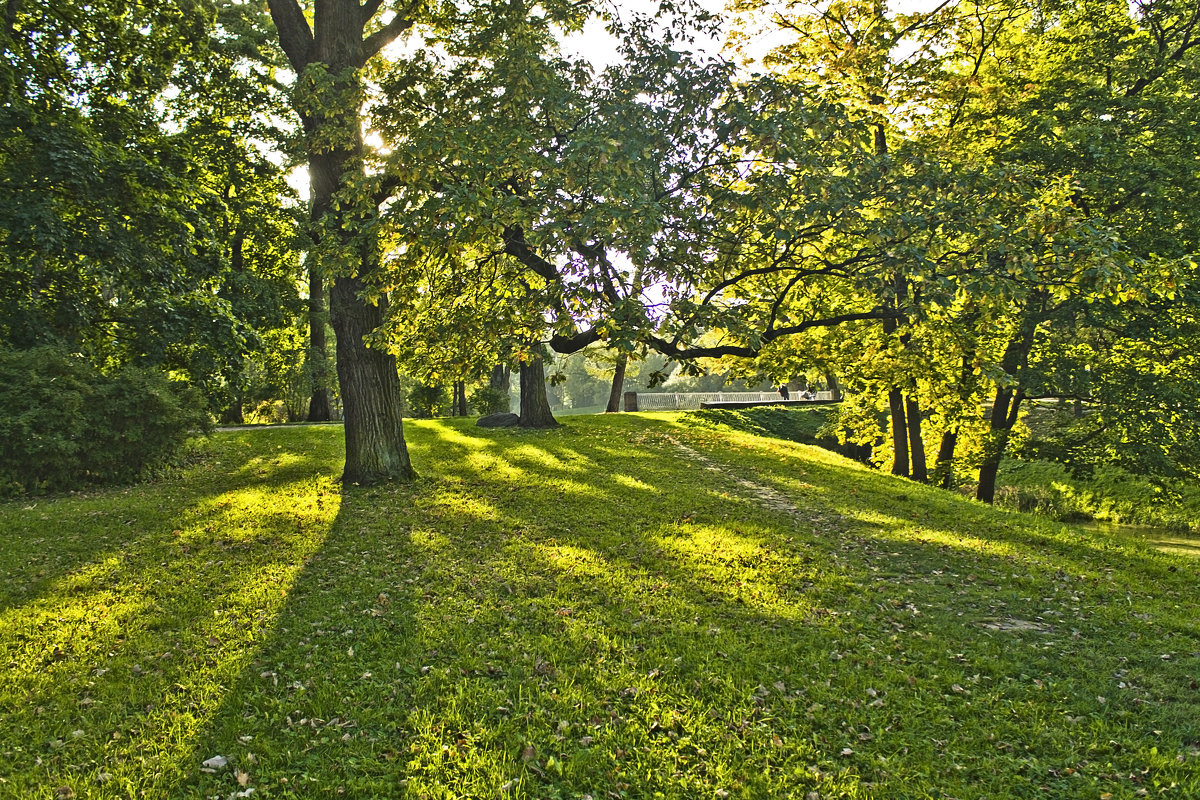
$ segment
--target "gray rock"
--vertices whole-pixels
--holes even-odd
[[[476,424],[480,427],[488,428],[511,427],[516,426],[520,419],[518,415],[511,413],[495,413],[480,417]]]

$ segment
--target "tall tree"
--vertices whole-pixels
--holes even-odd
[[[380,0],[314,0],[311,23],[297,0],[267,0],[281,46],[297,76],[293,102],[303,126],[310,179],[311,218],[317,245],[311,257],[321,259],[309,268],[330,280],[330,318],[337,337],[337,367],[344,408],[346,451],[344,483],[368,484],[391,479],[410,479],[414,474],[403,434],[401,391],[395,357],[383,348],[370,346],[369,338],[384,321],[389,300],[371,281],[379,266],[379,251],[370,224],[378,210],[373,197],[362,194],[365,150],[362,131],[363,71],[368,61],[415,23],[423,4],[420,0],[396,7],[385,22],[378,20],[386,4]]]

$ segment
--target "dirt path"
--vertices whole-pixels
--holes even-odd
[[[751,495],[762,505],[772,510],[779,511],[806,522],[813,522],[812,515],[804,513],[775,489],[753,481],[728,471],[703,454],[671,437],[667,437],[672,445],[686,458],[698,464],[708,471],[715,472],[732,481]]]

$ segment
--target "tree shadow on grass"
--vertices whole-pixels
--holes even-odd
[[[736,458],[726,466],[752,476],[769,461],[809,488],[780,479],[777,487],[810,514],[795,517],[763,506],[723,475],[689,469],[667,436],[685,433],[633,418],[575,423],[549,433],[479,432],[458,421],[409,425],[411,452],[424,477],[416,485],[341,493],[336,516],[298,551],[282,541],[223,557],[240,582],[264,561],[291,570],[289,583],[241,604],[264,618],[220,671],[194,661],[205,695],[161,689],[190,726],[165,745],[157,763],[134,761],[159,732],[152,718],[133,744],[106,745],[103,754],[127,759],[128,791],[102,789],[85,769],[77,793],[223,798],[254,788],[254,797],[456,797],[705,796],[777,797],[846,794],[867,797],[1012,796],[1015,786],[1043,787],[1055,797],[1094,797],[1118,785],[1094,771],[1066,778],[1062,766],[1103,759],[1117,772],[1191,786],[1173,760],[1188,725],[1186,700],[1168,707],[1114,687],[1114,669],[1136,672],[1104,639],[1137,623],[1158,628],[1162,615],[1141,621],[1120,604],[1075,635],[1056,617],[1042,628],[989,630],[981,622],[1047,610],[1065,611],[1094,585],[1060,573],[1025,533],[1014,532],[1011,552],[974,546],[954,536],[956,516],[924,524],[924,538],[911,534],[911,512],[934,513],[924,497],[882,505],[823,487],[862,491],[875,483],[852,468],[789,455]],[[231,487],[206,497],[216,538],[241,545],[222,500]],[[976,537],[997,545],[1006,535],[1002,516],[982,510]],[[197,569],[223,558],[216,548],[186,564]],[[219,754],[229,762],[211,774],[199,771],[204,760]],[[211,573],[203,574],[225,598],[236,590]],[[1167,633],[1146,631],[1146,647],[1158,650]],[[259,467],[242,467],[240,481],[255,483]],[[190,606],[167,610],[201,625]],[[54,757],[58,766],[81,763],[82,754]],[[222,599],[203,609],[207,613],[237,605]],[[1188,668],[1165,661],[1173,680]]]
[[[82,546],[57,552],[55,572],[0,610],[0,660],[9,667],[0,676],[0,746],[4,753],[2,789],[23,797],[78,796],[165,796],[165,787],[178,778],[175,764],[181,749],[189,747],[222,690],[238,675],[257,641],[265,635],[299,565],[320,546],[337,496],[330,493],[331,450],[306,452],[295,438],[279,439],[291,462],[262,486],[275,496],[264,504],[262,489],[248,490],[237,474],[259,456],[236,435],[222,437],[212,456],[179,479],[128,491],[104,493],[46,504],[45,537],[78,541]],[[118,512],[123,535],[114,537],[104,517]]]
[[[1108,638],[1139,625],[1136,609],[1109,602],[1103,570],[1114,554],[1087,542],[1008,527],[1004,516],[957,501],[951,518],[938,518],[913,537],[910,513],[933,514],[923,498],[880,504],[851,494],[873,481],[850,465],[821,467],[810,479],[813,485],[847,486],[848,502],[827,497],[810,525],[738,498],[735,484],[689,493],[681,484],[676,455],[657,431],[625,442],[582,436],[538,439],[547,455],[526,460],[526,485],[488,484],[488,465],[469,456],[487,451],[499,462],[519,464],[530,439],[478,433],[474,449],[459,430],[443,440],[444,466],[429,478],[441,494],[425,525],[442,531],[438,547],[470,552],[473,567],[511,589],[509,632],[521,631],[507,652],[535,677],[538,663],[555,675],[573,664],[570,686],[594,685],[580,695],[542,681],[521,725],[509,737],[555,753],[556,763],[578,764],[643,748],[657,778],[642,787],[680,797],[704,787],[712,772],[669,769],[671,741],[659,741],[649,727],[663,714],[708,717],[736,709],[754,729],[753,754],[720,749],[738,735],[708,724],[688,736],[736,772],[744,785],[770,786],[765,776],[803,767],[792,785],[810,785],[808,767],[855,772],[852,782],[885,781],[890,770],[920,772],[936,762],[953,786],[1021,780],[1019,758],[995,770],[996,745],[983,734],[1027,742],[1036,758],[1070,760],[1089,747],[1112,753],[1109,736],[1138,718],[1150,726],[1169,720],[1141,696],[1125,695],[1119,709],[1093,699],[1113,692],[1113,674],[1148,668],[1158,656],[1133,661],[1111,648]],[[587,746],[554,737],[555,696],[591,707],[594,718],[612,719],[614,709],[629,725],[600,728],[613,746],[597,757],[601,734],[590,733]],[[1007,709],[1036,700],[1047,684],[1064,691],[1063,716],[1096,721],[1088,730],[1024,731]],[[744,704],[705,708],[697,701],[709,679],[737,687]],[[928,695],[928,704],[901,717],[881,699],[889,692]],[[489,508],[473,516],[452,501],[457,489],[489,498]],[[1120,762],[1152,761],[1153,737],[1139,736]],[[440,619],[447,638],[469,637],[470,624],[450,613]],[[1123,567],[1138,575],[1157,575],[1157,561],[1131,554]],[[582,464],[603,493],[570,493]],[[986,623],[1044,614],[1048,620],[1026,629]],[[615,477],[634,470],[639,487],[623,494],[615,491]],[[1170,638],[1160,619],[1142,627],[1149,639]],[[630,688],[648,704],[617,703]],[[773,749],[775,736],[796,746],[786,754]],[[636,685],[655,672],[656,693]],[[901,760],[884,770],[874,756]],[[565,777],[555,785],[587,792]],[[814,747],[795,744],[798,730]],[[570,507],[591,498],[584,513]],[[770,725],[757,715],[769,705]],[[975,529],[968,538],[957,524]]]

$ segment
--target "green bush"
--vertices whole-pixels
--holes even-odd
[[[1184,479],[1171,480],[1135,474],[1117,466],[1096,466],[1085,479],[1066,466],[1055,462],[1006,459],[1001,466],[995,504],[1070,522],[1097,520],[1118,523],[1162,526],[1174,529],[1193,529],[1200,525],[1200,488],[1192,481]]]
[[[127,369],[106,376],[82,359],[50,346],[24,351],[0,351],[0,494],[34,493],[133,480],[177,451],[193,431],[209,427],[201,396],[155,372]]]

